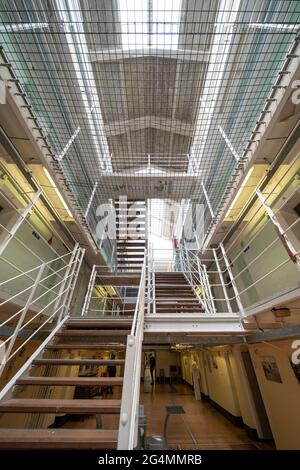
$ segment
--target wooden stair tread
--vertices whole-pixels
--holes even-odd
[[[194,299],[186,300],[187,299],[173,298],[163,298],[159,299],[156,299],[157,306],[158,305],[185,305],[187,306],[200,305],[198,301]]]
[[[124,258],[135,259],[144,259],[144,255],[142,254],[129,254],[125,252],[119,253],[118,251],[117,256],[120,259]]]
[[[125,350],[127,345],[123,344],[100,344],[102,345],[97,344],[93,345],[94,344],[55,344],[53,345],[47,345],[46,344],[45,349],[50,350],[57,350],[61,349],[62,351],[63,349],[70,350],[68,349],[75,350]]]
[[[128,261],[125,259],[120,259],[120,258],[117,260],[118,264],[130,264],[132,266],[138,264],[143,264],[144,260],[143,261],[144,256],[141,260],[128,260]]]
[[[79,414],[92,413],[98,413],[115,414],[120,412],[121,400],[97,399],[44,399],[28,398],[22,399],[18,398],[16,399],[11,399],[0,403],[0,413],[12,412],[18,413],[22,412],[27,413],[75,413]]]
[[[127,246],[128,247],[144,247],[145,245],[145,241],[137,242],[130,242],[127,240],[121,241],[123,240],[118,240],[117,243],[118,246],[123,245]]]
[[[186,284],[178,284],[180,283],[168,284],[169,283],[160,284],[156,283],[156,289],[167,289],[174,290],[174,286],[175,287],[181,288],[188,289],[188,285]],[[192,289],[192,287],[189,287],[189,289]]]
[[[183,293],[179,292],[178,294],[167,292],[163,293],[159,292],[157,293],[156,291],[156,297],[165,298],[186,298],[187,300],[196,298],[194,294],[192,292],[188,293]]]
[[[99,429],[95,430],[81,429],[9,429],[0,429],[0,448],[5,449],[52,449],[99,449],[116,448],[117,442],[118,431],[114,430],[109,430]]]
[[[130,334],[130,330],[105,330],[73,329],[65,329],[56,333],[56,336],[61,337],[106,337],[115,336],[113,337],[119,336],[123,337],[128,335]]]
[[[16,383],[18,385],[53,385],[88,386],[92,385],[93,386],[114,385],[121,386],[123,383],[123,377],[45,377],[31,376],[24,378],[18,379]]]
[[[49,358],[38,359],[33,361],[32,365],[124,365],[126,360],[122,359],[117,359],[113,360],[109,359],[71,359],[65,358],[67,359]]]
[[[145,248],[134,248],[128,247],[126,248],[118,249],[117,253],[121,254],[126,253],[140,253],[144,254],[145,252]]]
[[[184,310],[186,309],[156,309],[156,312],[159,313],[165,313],[169,314],[174,313],[191,313],[189,314],[196,313],[194,314],[202,313],[205,311],[202,309]]]
[[[90,328],[101,329],[118,328],[119,329],[123,327],[131,327],[132,323],[132,319],[115,319],[117,320],[112,320],[108,321],[104,320],[93,320],[95,321],[87,320],[70,320],[64,324],[68,328],[81,328],[86,329]]]
[[[197,310],[202,309],[202,306],[199,304],[192,305],[180,304],[157,304],[156,306],[157,310],[160,309],[176,309],[193,310]]]

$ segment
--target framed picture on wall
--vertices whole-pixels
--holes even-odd
[[[262,359],[262,365],[266,379],[273,382],[282,383],[282,381],[280,373],[278,366],[274,357],[270,356],[263,356]]]

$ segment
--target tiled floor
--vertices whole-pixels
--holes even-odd
[[[202,450],[206,449],[243,450],[274,449],[274,445],[269,442],[258,442],[250,440],[245,431],[231,423],[228,419],[224,417],[208,403],[204,401],[196,401],[191,388],[186,385],[180,384],[171,385],[166,383],[153,386],[150,393],[145,393],[142,385],[141,390],[141,401],[144,405],[146,415],[148,420],[147,431],[147,435],[161,435],[163,432],[163,424],[165,416],[165,407],[168,405],[178,405],[184,408],[186,414],[180,415],[171,415],[169,419],[168,430],[168,441],[171,449],[175,449]]]

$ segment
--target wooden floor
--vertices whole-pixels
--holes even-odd
[[[165,414],[165,407],[169,405],[179,405],[183,407],[185,411],[185,415],[171,415],[169,419],[168,430],[168,440],[170,449],[195,450],[212,450],[216,449],[229,450],[254,450],[275,449],[274,445],[269,442],[255,442],[249,439],[244,429],[237,427],[224,417],[207,402],[203,401],[196,401],[192,390],[189,386],[181,384],[157,384],[153,386],[150,393],[145,393],[142,385],[141,390],[141,403],[143,403],[145,408],[145,414],[148,418],[147,435],[161,435],[163,432],[163,425]]]
[[[182,406],[185,411],[185,415],[173,415],[169,418],[168,433],[169,449],[175,450],[271,450],[276,448],[271,441],[252,441],[247,435],[245,430],[236,426],[216,410],[206,401],[196,401],[192,390],[188,385],[166,383],[153,385],[150,393],[144,392],[144,388],[141,384],[141,402],[144,406],[146,416],[148,420],[147,435],[161,435],[163,431],[163,426],[165,415],[165,406],[174,405]],[[82,423],[68,422],[62,427],[67,428],[73,428],[77,427],[95,429],[96,425],[95,416],[89,416]],[[102,415],[101,419],[103,428],[108,429],[117,429],[119,416]],[[108,398],[121,399],[121,393],[118,387],[114,387],[113,395],[109,395]]]

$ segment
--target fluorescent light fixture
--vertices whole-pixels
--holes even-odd
[[[287,31],[291,30],[298,29],[299,25],[299,24],[270,23],[251,23],[247,25],[250,28],[252,28],[274,30],[278,30],[283,31],[287,30]]]
[[[43,167],[44,172],[56,193],[63,205],[68,214],[72,219],[73,217],[73,216],[68,207],[62,196],[56,186],[47,168]]]
[[[0,26],[0,33],[11,33],[21,31],[27,31],[25,30],[33,31],[41,29],[45,29],[49,28],[49,23],[42,23],[36,22],[38,23],[30,23],[10,24],[6,24],[2,26]]]
[[[241,0],[220,0],[219,7],[214,25],[214,32],[210,49],[210,59],[207,70],[202,94],[199,104],[194,135],[191,147],[191,154],[190,165],[193,174],[194,169],[199,170],[203,158],[206,144],[209,135],[210,127],[216,111],[217,103],[222,101],[227,80],[226,75],[226,70],[227,62],[232,52],[232,43],[234,42],[235,26],[240,9],[242,4]],[[212,82],[214,85],[212,94]]]
[[[111,162],[109,158],[109,150],[107,140],[104,131],[104,125],[93,71],[91,63],[89,59],[88,42],[85,36],[84,22],[82,16],[79,0],[57,0],[55,1],[60,21],[64,28],[66,43],[68,47],[77,81],[77,90],[80,90],[83,103],[86,114],[85,125],[87,124],[89,128],[91,138],[91,142],[95,148],[98,162],[100,169],[111,171]],[[73,141],[76,136],[81,128],[77,128]],[[91,105],[91,99],[93,104]]]
[[[242,184],[237,193],[228,210],[225,216],[225,217],[229,216],[229,214],[231,210],[235,204],[242,191],[246,185],[254,169],[254,165],[248,172]]]

